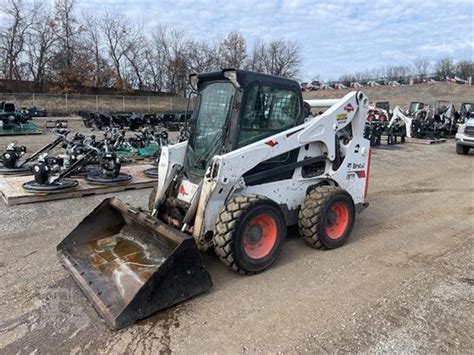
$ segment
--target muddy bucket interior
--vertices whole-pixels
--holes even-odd
[[[98,311],[113,328],[121,328],[131,324],[156,312],[204,292],[212,287],[212,282],[200,256],[193,238],[131,207],[115,198],[105,200],[70,233],[57,247],[59,258],[75,279],[83,291]]]

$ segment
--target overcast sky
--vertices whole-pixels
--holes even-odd
[[[147,25],[166,24],[185,29],[195,39],[216,39],[235,29],[243,33],[250,46],[257,39],[267,40],[282,38],[297,41],[301,49],[302,63],[300,78],[308,80],[319,74],[322,79],[336,78],[342,74],[390,65],[411,64],[416,57],[424,57],[435,60],[448,55],[455,59],[473,59],[474,45],[474,0],[445,1],[417,0],[356,1],[278,0],[167,0],[146,1],[116,0],[100,1],[78,0],[78,8],[99,11],[107,7],[125,12],[137,18],[142,18]]]

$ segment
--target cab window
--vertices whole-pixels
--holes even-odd
[[[246,98],[244,110],[241,123],[241,129],[238,146],[241,147],[265,138],[294,126],[299,114],[299,104],[297,94],[291,90],[259,85],[254,85],[249,91]]]

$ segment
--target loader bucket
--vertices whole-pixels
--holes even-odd
[[[97,310],[111,326],[118,329],[129,325],[156,312],[204,292],[212,287],[212,282],[200,256],[193,238],[147,214],[132,208],[115,197],[105,200],[72,231],[57,247],[59,258]]]

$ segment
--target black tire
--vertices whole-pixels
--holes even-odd
[[[332,249],[337,248],[345,244],[349,238],[352,231],[355,220],[355,207],[351,196],[343,189],[333,186],[319,186],[308,193],[302,206],[299,213],[298,224],[300,234],[309,246],[319,249]],[[342,210],[341,215],[337,212]]]
[[[456,145],[456,153],[458,154],[467,155],[469,153],[470,147],[465,145],[457,144]]]
[[[151,212],[154,208],[155,203],[155,199],[157,192],[157,186],[155,186],[152,190],[149,196],[148,205],[149,212],[150,210]]]
[[[249,275],[261,272],[273,264],[280,254],[286,237],[286,226],[283,214],[276,203],[265,197],[254,195],[243,195],[230,200],[219,215],[216,225],[216,232],[213,238],[214,248],[221,261],[234,271],[243,274]]]

